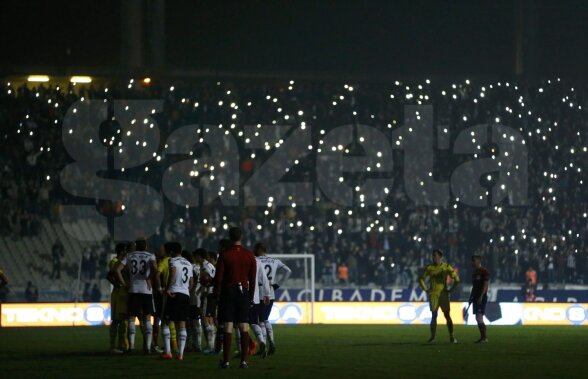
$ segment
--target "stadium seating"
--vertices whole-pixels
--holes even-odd
[[[179,240],[186,246],[213,249],[226,224],[260,225],[245,229],[246,244],[265,239],[274,253],[313,252],[317,257],[317,277],[322,283],[329,266],[348,263],[350,284],[362,286],[409,286],[415,284],[415,274],[429,258],[430,248],[440,246],[467,281],[469,273],[468,256],[479,251],[498,282],[523,283],[526,269],[534,267],[542,283],[586,283],[588,270],[586,172],[586,86],[553,79],[530,83],[480,80],[443,81],[432,83],[427,79],[403,82],[352,84],[280,80],[238,81],[201,80],[188,83],[157,83],[146,87],[133,80],[108,88],[88,86],[57,88],[49,84],[34,87],[1,85],[0,94],[2,137],[11,142],[0,154],[5,166],[0,174],[2,181],[0,247],[7,253],[0,255],[0,262],[18,287],[28,280],[46,283],[46,270],[51,268],[51,247],[57,238],[65,247],[60,288],[71,288],[82,253],[89,247],[100,250],[105,228],[82,217],[67,226],[86,241],[94,239],[94,243],[83,242],[66,233],[60,222],[60,204],[75,204],[79,199],[61,188],[58,178],[63,167],[72,160],[62,144],[61,126],[67,110],[80,99],[163,99],[164,111],[153,116],[161,133],[160,156],[170,133],[187,124],[218,126],[234,133],[239,143],[241,185],[272,155],[274,147],[253,151],[246,148],[241,132],[246,124],[311,126],[313,150],[319,148],[325,133],[345,124],[373,126],[383,133],[393,146],[401,144],[393,134],[403,125],[405,105],[433,104],[435,125],[448,125],[452,139],[467,128],[477,124],[502,124],[513,127],[526,139],[528,151],[530,207],[509,207],[506,202],[497,207],[473,208],[452,201],[449,209],[417,206],[406,197],[402,168],[394,171],[390,194],[383,206],[343,207],[326,199],[310,207],[265,207],[244,211],[215,202],[202,208],[185,209],[164,199],[165,216],[158,235],[153,236],[155,246],[170,238]],[[160,191],[162,174],[169,164],[164,156],[161,162],[148,162],[149,173],[140,170],[131,172],[125,180],[140,182]],[[313,174],[312,161],[303,161],[287,175],[287,180],[310,181]],[[443,161],[443,152],[437,166],[443,182],[460,161]],[[112,209],[117,205],[97,201],[97,208]],[[402,152],[394,151],[394,162],[403,162]],[[369,176],[364,173],[354,179],[364,180]],[[80,182],[91,187],[91,179]],[[201,175],[210,181],[210,174]]]

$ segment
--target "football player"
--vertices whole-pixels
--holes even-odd
[[[450,314],[450,309],[449,294],[456,288],[459,283],[459,277],[451,265],[442,261],[443,253],[438,249],[432,250],[432,264],[427,265],[419,279],[420,287],[428,294],[430,307],[432,314],[430,329],[431,336],[428,342],[430,343],[435,342],[438,311],[440,307],[446,319],[451,343],[458,343],[454,335],[453,324]],[[447,279],[449,276],[452,280],[452,285],[449,289],[447,286]],[[426,279],[429,276],[429,285],[427,288]]]

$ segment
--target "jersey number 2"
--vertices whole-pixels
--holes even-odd
[[[266,276],[271,283],[273,277],[272,276],[272,267],[269,265],[265,265]]]

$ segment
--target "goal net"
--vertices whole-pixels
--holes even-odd
[[[282,306],[274,306],[270,317],[270,321],[275,322],[292,323],[307,322],[314,323],[315,281],[315,256],[312,254],[268,254],[269,257],[279,259],[293,271],[286,282],[279,281],[283,277],[283,273],[278,273],[277,282],[281,286],[276,292],[275,302],[290,303]]]

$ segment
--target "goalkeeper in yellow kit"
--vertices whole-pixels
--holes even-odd
[[[433,264],[428,264],[419,279],[420,287],[427,292],[429,298],[430,308],[432,315],[430,327],[431,332],[431,336],[428,342],[434,342],[436,334],[437,318],[440,307],[446,319],[451,343],[457,343],[457,339],[453,335],[453,324],[450,313],[449,293],[455,289],[459,283],[459,278],[452,266],[447,263],[442,262],[443,253],[438,249],[434,249],[432,253]],[[452,284],[451,288],[447,288],[447,279],[448,275],[452,280]],[[429,286],[428,288],[425,280],[428,275],[429,279]]]
[[[119,354],[129,350],[129,345],[127,333],[128,323],[128,309],[127,305],[128,299],[128,288],[121,287],[116,280],[115,269],[119,263],[125,256],[128,250],[135,248],[124,243],[118,243],[115,248],[116,257],[111,260],[109,264],[109,270],[107,278],[113,286],[111,297],[111,310],[110,343],[111,353]],[[118,335],[118,345],[115,343]],[[125,271],[125,276],[128,275]]]

